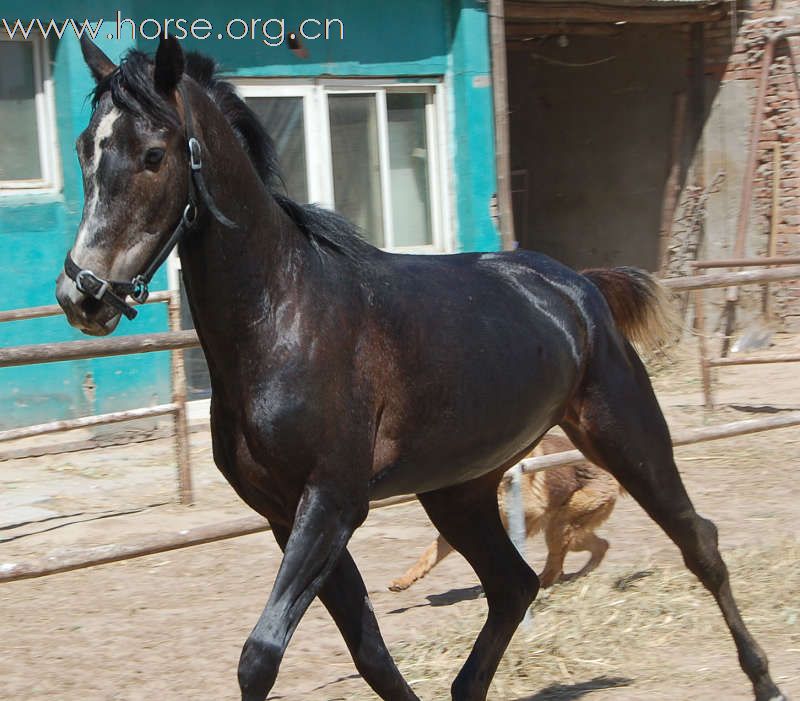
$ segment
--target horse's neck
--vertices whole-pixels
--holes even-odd
[[[198,229],[189,233],[179,250],[183,277],[195,325],[211,368],[224,368],[234,347],[239,353],[246,353],[248,341],[268,342],[269,330],[265,325],[272,307],[277,307],[291,290],[291,285],[305,255],[303,236],[262,184],[243,149],[227,124],[214,126],[216,135],[203,160],[203,175],[217,207],[238,225],[236,229],[226,228],[206,212]]]

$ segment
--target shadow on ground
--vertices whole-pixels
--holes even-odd
[[[617,688],[631,685],[633,680],[628,678],[600,676],[588,681],[571,684],[556,683],[549,686],[532,695],[518,698],[512,701],[573,701],[582,698],[595,691]]]
[[[412,609],[425,607],[429,606],[436,607],[446,606],[465,601],[475,600],[483,597],[483,590],[481,584],[476,586],[450,590],[441,594],[434,594],[426,596],[428,603],[424,604],[418,604],[389,611],[388,614],[400,614]]]

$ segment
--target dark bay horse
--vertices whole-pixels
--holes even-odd
[[[528,252],[426,256],[388,254],[370,246],[338,215],[290,201],[278,192],[274,148],[261,126],[230,85],[215,78],[209,59],[187,55],[172,38],[161,41],[154,61],[134,51],[118,66],[84,38],[83,54],[97,82],[92,120],[77,142],[86,195],[82,223],[57,286],[57,297],[71,324],[94,336],[112,332],[122,314],[134,315],[125,298],[144,299],[151,274],[177,240],[193,318],[209,365],[213,393],[211,413],[215,462],[238,494],[269,521],[284,555],[267,606],[244,646],[238,672],[243,701],[263,701],[275,682],[281,658],[297,624],[315,596],[319,596],[340,629],[361,675],[381,698],[397,701],[417,698],[396,667],[382,639],[362,578],[346,546],[353,532],[366,518],[369,499],[415,492],[436,527],[475,569],[488,598],[488,618],[451,689],[455,700],[483,700],[507,643],[539,589],[538,579],[507,538],[497,511],[497,487],[503,473],[557,423],[592,461],[608,469],[678,545],[688,566],[716,598],[758,701],[783,699],[769,674],[766,657],[744,625],[731,592],[714,525],[696,514],[674,464],[669,433],[643,365],[629,340],[655,332],[662,303],[654,278],[633,268],[577,273],[540,254]]]

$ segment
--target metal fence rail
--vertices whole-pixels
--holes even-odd
[[[82,417],[51,422],[0,431],[0,442],[16,440],[44,435],[52,433],[109,424],[173,414],[177,411],[178,405],[173,403],[91,416]]]
[[[156,407],[62,421],[0,432],[0,441],[32,436],[84,426],[91,426],[149,416],[173,413],[176,419],[176,448],[178,456],[181,503],[191,503],[191,479],[188,455],[188,429],[186,423],[186,398],[181,350],[199,345],[195,332],[174,330],[165,333],[0,349],[0,367],[147,352],[171,350],[173,359],[173,403]],[[54,555],[30,562],[0,563],[0,582],[38,577],[202,544],[268,530],[269,526],[262,518],[254,517],[182,530],[176,533],[152,535],[137,543],[108,545],[63,555]],[[800,411],[776,416],[738,421],[714,426],[678,431],[673,436],[673,445],[680,446],[800,425]],[[800,278],[800,266],[786,268],[697,275],[663,280],[665,287],[679,291]],[[585,460],[578,450],[524,459],[518,467],[525,472],[534,472]],[[0,322],[45,316],[61,313],[57,306],[0,312]],[[150,300],[170,303],[170,328],[179,329],[179,301],[176,293],[153,293]],[[371,504],[372,509],[413,500],[415,496],[402,496]],[[762,358],[751,362],[765,362]]]
[[[59,316],[63,314],[62,308],[56,304],[0,311],[0,323],[5,322],[16,321]],[[173,295],[172,291],[167,290],[165,291],[155,291],[150,294],[145,304],[160,303],[169,302]]]
[[[190,504],[193,499],[186,404],[186,384],[182,349],[199,346],[199,341],[195,330],[180,330],[180,299],[177,291],[158,291],[151,294],[146,303],[168,303],[169,332],[160,333],[0,348],[0,368],[171,350],[171,376],[172,400],[169,404],[65,420],[0,431],[0,442],[4,442],[64,431],[172,414],[174,425],[179,499],[182,504]],[[0,323],[55,316],[64,314],[58,304],[0,312]]]
[[[106,338],[28,345],[0,349],[0,368],[96,358],[151,352],[179,350],[199,346],[199,341],[195,330],[173,331]]]
[[[192,528],[166,534],[161,533],[148,536],[136,543],[106,545],[62,555],[54,555],[32,561],[0,563],[0,583],[39,577],[158,553],[242,536],[269,530],[269,524],[259,516],[250,516],[242,519]],[[736,436],[800,425],[800,411],[759,419],[750,419],[677,432],[673,440],[673,445],[680,446],[723,439]],[[582,461],[586,459],[577,449],[524,460],[519,464],[524,472],[535,472]],[[374,502],[370,505],[371,509],[409,502],[416,498],[412,494]]]
[[[765,270],[749,270],[734,272],[710,273],[681,277],[661,279],[664,286],[677,292],[704,289],[719,288],[763,282],[770,282],[795,279],[800,279],[800,265],[783,268],[772,268]]]
[[[673,433],[672,438],[673,446],[677,447],[705,442],[800,425],[800,410],[780,415],[757,419],[749,419],[712,426],[683,430]],[[522,460],[520,464],[523,472],[536,472],[560,466],[573,464],[587,460],[579,450],[570,450],[543,456],[539,456]]]
[[[755,364],[765,364],[791,362],[800,362],[800,356],[795,354],[785,354],[757,356],[722,357],[714,358],[710,357],[707,341],[707,333],[703,290],[714,287],[728,287],[729,291],[739,285],[762,283],[767,285],[771,282],[800,279],[800,266],[794,264],[800,262],[800,257],[774,257],[695,261],[691,266],[697,270],[727,267],[762,267],[762,269],[723,273],[709,273],[663,281],[666,285],[674,290],[691,290],[695,309],[695,326],[698,336],[700,368],[705,408],[710,409],[714,406],[711,368]],[[706,280],[704,285],[697,285],[697,281]],[[770,314],[768,305],[765,310],[768,318]],[[682,281],[693,281],[688,285],[683,285]],[[768,265],[784,267],[763,268]]]

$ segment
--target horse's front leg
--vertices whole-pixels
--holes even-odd
[[[286,545],[283,559],[267,604],[258,622],[245,643],[239,662],[238,675],[243,701],[263,701],[274,684],[283,655],[290,639],[305,611],[322,587],[339,560],[352,533],[365,519],[368,509],[366,492],[362,499],[342,494],[340,490],[316,482],[306,486],[297,508],[293,525]]]
[[[388,701],[420,701],[400,673],[383,640],[365,584],[350,553],[345,548],[336,566],[317,595],[331,615],[346,642],[359,673],[381,699]],[[276,523],[272,525],[272,531],[280,547],[284,550],[291,530]]]

